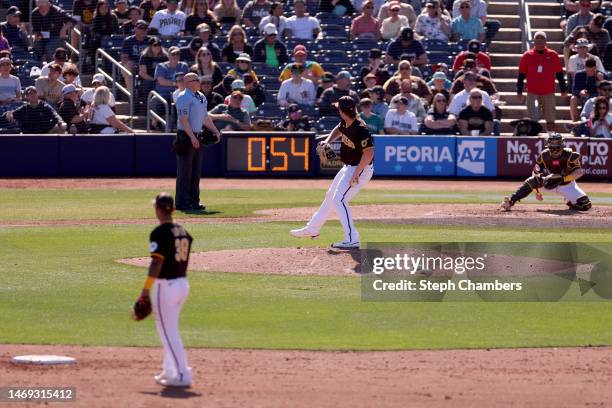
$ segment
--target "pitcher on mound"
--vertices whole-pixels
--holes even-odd
[[[301,238],[305,237],[318,238],[321,229],[334,209],[340,220],[344,231],[344,240],[332,244],[332,248],[345,249],[357,249],[361,246],[359,234],[355,227],[349,204],[350,200],[366,185],[373,175],[373,167],[374,149],[372,137],[365,123],[358,116],[355,102],[350,96],[342,96],[335,105],[338,109],[341,120],[326,139],[320,143],[319,149],[341,137],[341,144],[340,158],[344,165],[337,174],[327,192],[321,205],[304,228],[291,230],[291,234],[295,237]]]

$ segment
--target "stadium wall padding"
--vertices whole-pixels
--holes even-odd
[[[172,176],[176,174],[176,158],[171,146],[174,135],[162,134],[130,135],[0,135],[0,177],[80,177],[113,176]],[[207,176],[217,176],[222,174],[221,169],[220,144],[204,147],[203,174]]]
[[[176,172],[176,158],[171,148],[174,135],[166,134],[138,134],[127,135],[0,135],[0,177],[63,177],[116,176],[174,176]],[[529,175],[539,153],[545,144],[545,137],[482,137],[460,136],[399,136],[375,135],[375,175],[389,177],[423,176],[430,177],[484,177],[521,178]],[[566,145],[582,154],[582,164],[588,173],[584,178],[606,180],[612,179],[612,165],[610,161],[612,139],[576,138],[566,138]],[[203,176],[217,176],[223,174],[220,144],[204,147]]]

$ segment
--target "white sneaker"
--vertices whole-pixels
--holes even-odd
[[[308,227],[304,227],[299,229],[295,229],[290,231],[291,235],[297,238],[303,238],[308,237],[312,239],[315,239],[319,237],[319,233],[315,233],[308,230]]]
[[[166,378],[164,377],[157,381],[160,385],[168,387],[178,387],[187,388],[191,386],[191,381],[182,380],[184,381],[182,381],[178,378]]]
[[[163,371],[157,375],[154,376],[155,381],[158,383],[160,383],[161,380],[165,378],[166,375],[164,371]]]
[[[505,211],[511,211],[512,204],[511,203],[509,197],[504,197],[504,198],[501,204],[500,203],[500,208]]]
[[[342,242],[337,242],[332,244],[331,246],[332,248],[341,249],[359,249],[360,247],[360,242],[356,241],[357,242],[340,241]]]

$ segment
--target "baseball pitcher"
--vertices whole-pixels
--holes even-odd
[[[550,133],[546,142],[546,148],[541,153],[536,162],[532,175],[509,197],[505,197],[501,205],[501,209],[509,212],[516,202],[526,197],[535,189],[537,200],[542,201],[543,197],[539,190],[541,188],[554,192],[564,197],[567,205],[571,210],[588,211],[592,205],[589,198],[576,182],[585,173],[581,166],[581,158],[580,154],[564,147],[563,137],[558,133]]]
[[[372,138],[367,126],[357,116],[355,101],[350,96],[342,96],[336,104],[341,119],[340,124],[335,127],[325,141],[321,142],[317,149],[319,153],[324,155],[330,151],[328,144],[341,137],[341,146],[340,157],[344,165],[335,177],[325,196],[323,203],[304,228],[291,230],[292,235],[299,238],[304,237],[317,238],[324,224],[335,209],[344,230],[344,240],[333,244],[332,247],[340,249],[355,249],[360,247],[360,239],[359,234],[355,227],[349,203],[352,198],[366,185],[373,175],[373,166],[374,148]]]

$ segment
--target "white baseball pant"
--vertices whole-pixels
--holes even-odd
[[[186,353],[179,332],[179,323],[180,313],[189,293],[189,284],[187,278],[178,278],[169,280],[163,279],[156,279],[155,284],[155,296],[153,302],[153,310],[155,314],[156,324],[157,330],[163,345],[163,370],[167,378],[177,378],[181,381],[191,382],[191,370],[188,366]]]
[[[586,194],[578,185],[575,180],[568,184],[559,186],[554,189],[550,190],[543,189],[543,191],[549,191],[554,192],[564,197],[565,200],[571,202],[572,204],[576,204],[577,199],[581,197],[586,196]]]
[[[334,209],[341,222],[344,232],[344,242],[360,242],[359,234],[354,224],[351,211],[349,204],[350,200],[366,185],[373,175],[373,165],[366,166],[359,177],[359,182],[353,186],[350,185],[350,181],[357,166],[348,165],[344,165],[336,175],[325,196],[324,200],[307,225],[308,230],[318,234]]]

